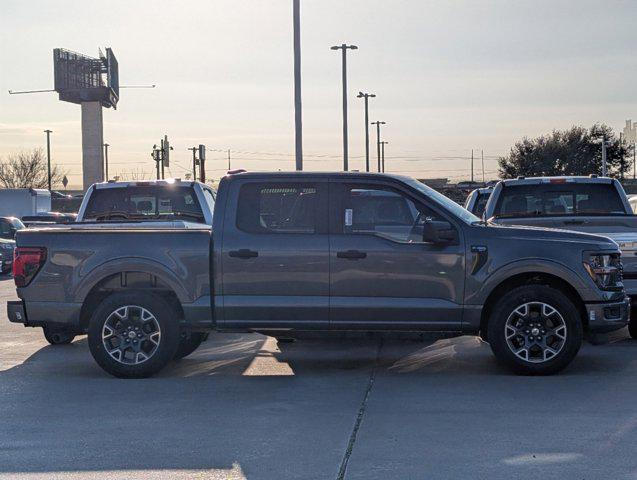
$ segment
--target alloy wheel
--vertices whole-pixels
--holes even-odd
[[[158,321],[150,311],[140,306],[126,305],[119,308],[111,313],[105,322],[102,329],[102,342],[107,352],[114,360],[126,365],[135,365],[143,363],[150,359],[156,352],[159,346],[161,338],[161,331]]]
[[[532,363],[541,363],[551,360],[559,354],[566,344],[567,328],[563,317],[554,307],[542,302],[527,302],[514,309],[507,319],[505,326],[505,336],[507,344],[512,353],[522,360]]]

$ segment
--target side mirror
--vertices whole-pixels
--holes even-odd
[[[423,227],[423,241],[428,243],[439,244],[450,244],[457,241],[457,236],[455,228],[451,224],[450,222],[442,220],[436,221],[427,219],[424,223]]]

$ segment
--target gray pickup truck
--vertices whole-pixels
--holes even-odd
[[[618,244],[622,253],[623,279],[626,291],[632,301],[633,311],[637,306],[637,216],[633,212],[623,188],[616,179],[591,177],[541,177],[512,179],[499,182],[493,191],[486,205],[485,216],[491,222],[506,225],[524,225],[565,229],[601,235],[611,238]],[[637,321],[628,327],[632,337],[637,339]]]
[[[243,173],[225,176],[220,182],[214,210],[212,229],[119,229],[63,227],[18,231],[14,275],[20,301],[8,302],[9,320],[29,326],[41,326],[61,343],[86,332],[93,357],[104,370],[118,377],[144,377],[154,374],[176,357],[182,357],[194,350],[209,331],[254,331],[287,338],[301,331],[423,331],[478,335],[488,342],[499,362],[521,374],[550,374],[565,368],[576,355],[586,331],[608,331],[626,326],[630,313],[622,282],[618,244],[601,236],[556,230],[488,225],[443,195],[410,178],[376,173],[297,173]]]

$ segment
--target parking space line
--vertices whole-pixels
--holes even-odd
[[[363,399],[360,405],[355,423],[348,442],[346,450],[340,465],[339,471],[337,476],[337,480],[344,480],[350,456],[351,456],[358,432],[362,423],[363,417],[365,413],[370,394],[373,387],[379,362],[380,354],[383,342],[381,337],[379,341],[375,360],[368,382]]]

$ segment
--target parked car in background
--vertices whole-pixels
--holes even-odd
[[[18,232],[13,272],[20,300],[7,302],[9,321],[42,328],[51,343],[69,343],[75,335],[88,333],[88,344],[95,360],[106,371],[118,377],[144,377],[156,373],[174,358],[181,358],[195,350],[209,331],[253,331],[288,337],[299,331],[422,331],[479,335],[490,344],[497,359],[515,372],[525,374],[552,374],[566,367],[578,353],[585,331],[610,331],[627,325],[629,305],[622,285],[620,254],[616,243],[602,236],[556,230],[488,225],[447,197],[411,178],[384,174],[299,172],[295,173],[242,173],[222,178],[214,208],[213,227],[146,229],[142,223],[121,228],[116,224],[80,224]],[[151,212],[155,217],[166,194],[152,186],[132,187],[128,195],[105,196],[89,210],[94,219],[109,218],[108,207],[125,198],[119,209],[125,219]],[[171,203],[170,214],[182,212]]]
[[[617,242],[622,252],[623,272],[623,280],[628,294],[631,298],[634,312],[637,305],[637,217],[633,212],[622,186],[616,179],[593,177],[547,177],[523,178],[502,181],[497,184],[486,206],[486,217],[492,222],[507,225],[524,225],[565,229],[602,235],[608,237]],[[637,321],[630,324],[630,334],[637,339]]]
[[[493,187],[483,188],[475,189],[469,194],[465,202],[464,208],[468,210],[475,215],[480,218],[483,216],[487,202],[493,190]]]
[[[13,217],[0,217],[0,238],[7,240],[14,240],[17,231],[26,227],[19,219]]]
[[[0,216],[15,217],[19,218],[29,215],[36,215],[40,213],[51,211],[51,193],[47,190],[41,189],[22,188],[18,189],[0,189]]]
[[[109,182],[94,184],[86,192],[78,213],[77,222],[103,223],[110,227],[115,223],[121,226],[128,224],[148,223],[147,228],[168,227],[190,227],[200,225],[212,225],[213,215],[216,193],[211,187],[200,182],[175,180],[174,179],[132,182]]]
[[[0,237],[0,272],[4,274],[10,272],[12,268],[13,262],[13,255],[15,247],[15,240],[7,240]]]

